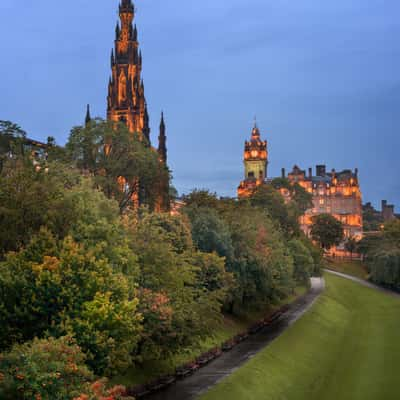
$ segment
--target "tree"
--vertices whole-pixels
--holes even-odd
[[[343,224],[330,214],[321,214],[314,217],[311,228],[311,235],[314,240],[319,243],[323,250],[328,250],[335,245],[339,245],[343,239],[344,235]]]
[[[70,208],[63,202],[65,189],[73,186],[81,179],[78,175],[66,170],[62,165],[54,165],[47,174],[44,169],[37,171],[29,159],[11,159],[6,162],[0,176],[0,244],[0,259],[7,251],[16,250],[27,244],[32,236],[39,231],[42,226],[52,225],[53,233],[63,235],[74,220],[73,214],[69,212]]]
[[[368,261],[368,265],[369,267],[371,280],[376,283],[390,288],[396,290],[400,290],[400,247],[392,247],[378,249]]]
[[[225,203],[225,208],[222,213],[231,233],[232,243],[234,251],[232,259],[227,261],[227,269],[234,274],[236,284],[231,303],[228,308],[230,312],[243,308],[264,306],[286,295],[293,289],[293,261],[288,252],[286,241],[281,231],[277,230],[265,209],[253,206],[247,201],[233,203]]]
[[[215,209],[200,207],[193,208],[189,206],[185,208],[185,211],[188,215],[191,221],[191,228],[193,241],[198,249],[204,252],[211,253],[215,251],[219,255],[228,259],[231,259],[233,255],[233,249],[231,235],[228,225],[223,220]]]
[[[10,153],[15,153],[21,155],[24,153],[23,146],[24,139],[26,138],[26,132],[18,125],[10,121],[0,120],[0,174],[4,163],[7,157]]]
[[[139,344],[139,356],[148,359],[158,359],[167,357],[205,337],[220,315],[223,299],[230,284],[229,276],[225,270],[224,260],[215,254],[204,254],[196,251],[191,240],[189,221],[186,216],[172,216],[168,214],[151,214],[140,210],[137,219],[126,217],[126,224],[130,230],[131,248],[137,254],[140,267],[139,283],[142,302],[139,306],[144,316],[144,326],[143,335]]]
[[[66,146],[71,159],[75,162],[78,168],[92,175],[95,183],[105,194],[109,198],[113,198],[118,201],[121,213],[131,206],[134,200],[134,196],[137,196],[139,204],[145,204],[154,209],[162,196],[169,196],[168,189],[160,193],[162,188],[169,186],[164,183],[169,183],[169,172],[165,165],[160,163],[156,152],[152,151],[148,143],[138,134],[131,134],[125,124],[118,124],[97,119],[84,126],[73,128]],[[169,203],[168,199],[162,198],[161,201],[164,205]]]
[[[353,257],[353,253],[356,251],[358,242],[357,241],[354,237],[349,237],[345,242],[345,247],[346,251],[350,252],[351,256],[351,260]]]
[[[3,328],[0,334],[0,348],[8,348],[16,341],[24,341],[45,335],[60,336],[67,334],[74,336],[87,357],[87,362],[96,373],[114,373],[128,367],[133,361],[132,356],[139,338],[141,316],[137,312],[138,301],[135,294],[136,283],[130,275],[115,270],[107,258],[101,243],[92,247],[76,243],[70,236],[59,242],[47,231],[42,230],[25,249],[9,254],[4,262],[0,263],[0,323]]]
[[[313,207],[312,198],[312,194],[306,191],[301,185],[296,182],[292,183],[288,179],[284,178],[276,178],[272,180],[271,184],[274,188],[279,190],[283,188],[288,190],[290,194],[290,201],[295,207],[297,213],[299,217],[305,213],[309,209]]]
[[[199,207],[216,208],[219,202],[216,193],[212,193],[205,189],[195,189],[188,195],[183,195],[183,200],[186,206]]]
[[[309,285],[309,281],[314,269],[314,262],[313,258],[308,249],[301,240],[297,239],[292,239],[288,244],[294,263],[294,279],[301,284],[305,284]]]
[[[364,255],[370,275],[371,280],[381,285],[387,286],[396,290],[400,290],[400,220],[394,220],[386,223],[383,228],[380,234],[365,237],[359,244],[360,252]]]
[[[253,206],[262,208],[266,210],[272,219],[278,223],[280,227],[287,236],[298,235],[300,231],[298,220],[299,216],[295,208],[291,205],[286,205],[283,197],[272,185],[261,185],[253,193],[249,200],[251,205]]]

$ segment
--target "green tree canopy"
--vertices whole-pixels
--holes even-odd
[[[296,209],[292,204],[286,205],[283,197],[272,185],[261,185],[253,193],[249,200],[251,205],[266,210],[270,216],[278,225],[287,236],[298,235],[300,231],[298,220],[299,215]]]
[[[332,247],[340,244],[344,237],[344,232],[342,223],[330,214],[321,214],[314,217],[311,228],[311,235],[314,240],[319,243],[324,250],[328,250]]]
[[[169,182],[169,172],[165,166],[159,162],[158,155],[139,134],[131,134],[125,124],[118,124],[97,119],[83,126],[73,128],[66,146],[69,156],[76,164],[78,168],[92,175],[95,183],[109,198],[113,198],[118,201],[121,212],[125,211],[132,203],[133,195],[137,194],[139,203],[149,205],[151,209],[155,208],[160,192],[156,189],[161,187],[164,182]]]
[[[210,253],[215,251],[217,253],[221,256],[230,259],[233,257],[233,248],[231,236],[231,233],[228,226],[215,209],[203,207],[195,208],[190,206],[185,208],[185,211],[188,215],[190,219],[192,228],[192,237],[195,244],[198,249],[204,252]]]

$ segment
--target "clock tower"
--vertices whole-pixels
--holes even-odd
[[[245,141],[244,159],[245,179],[240,184],[238,190],[238,197],[245,197],[251,194],[252,191],[258,186],[265,183],[267,176],[268,156],[267,141],[262,141],[260,135],[260,131],[255,122],[254,128],[253,128],[250,141]]]

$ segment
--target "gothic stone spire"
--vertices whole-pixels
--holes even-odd
[[[107,116],[110,121],[121,121],[125,122],[132,133],[138,133],[144,136],[149,140],[149,128],[148,115],[145,108],[146,101],[144,91],[144,86],[140,86],[141,78],[141,58],[139,55],[139,45],[137,41],[137,29],[133,27],[133,22],[135,15],[135,8],[131,0],[122,0],[119,6],[119,12],[120,22],[117,26],[116,30],[115,47],[111,57],[112,78],[109,83]]]
[[[160,129],[159,140],[159,144],[158,151],[160,159],[164,164],[167,164],[167,152],[166,139],[167,141],[166,132],[166,128],[164,118],[164,113],[162,112],[161,116]]]
[[[87,106],[87,110],[85,120],[85,125],[86,125],[90,124],[91,120],[90,107],[89,103]]]

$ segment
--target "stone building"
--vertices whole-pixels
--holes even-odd
[[[282,168],[282,177],[293,183],[297,183],[313,196],[313,208],[307,210],[300,220],[301,229],[309,236],[312,223],[312,218],[317,215],[325,213],[330,214],[343,223],[345,236],[360,240],[363,235],[362,198],[358,176],[358,170],[345,170],[338,172],[333,169],[328,173],[325,165],[317,165],[315,175],[310,167],[307,173],[296,165],[288,175]],[[270,183],[274,178],[268,178],[267,172],[268,160],[268,150],[267,141],[261,139],[259,130],[256,125],[253,129],[250,141],[245,141],[244,158],[245,179],[240,183],[237,193],[239,198],[249,196],[257,186]],[[290,201],[290,195],[287,189],[280,189],[286,202]],[[344,246],[342,245],[332,251],[338,254],[344,253]]]
[[[358,170],[345,170],[338,172],[333,169],[328,173],[325,165],[317,165],[315,175],[310,167],[307,173],[296,165],[286,178],[291,182],[300,184],[306,191],[313,195],[313,208],[306,211],[305,215],[301,217],[300,223],[303,231],[309,236],[313,217],[320,214],[330,214],[343,223],[345,236],[354,238],[359,241],[363,236],[362,205],[362,196],[359,184],[358,175]]]
[[[388,204],[387,200],[382,200],[382,217],[384,222],[396,219],[395,210],[395,206],[392,204]]]

